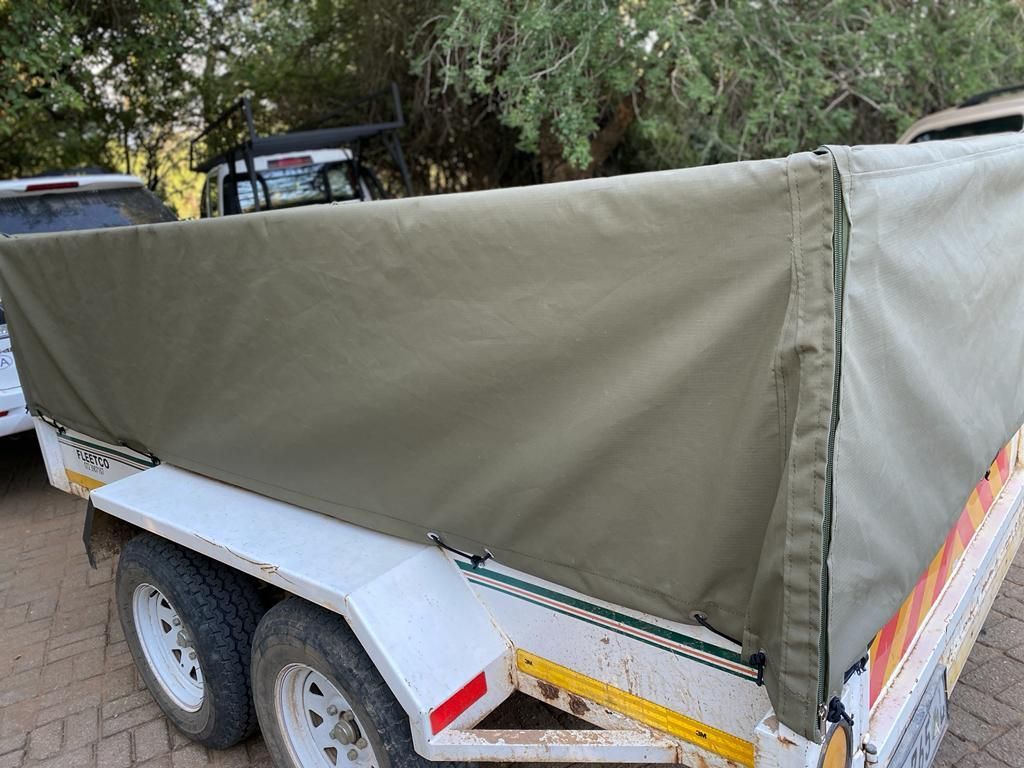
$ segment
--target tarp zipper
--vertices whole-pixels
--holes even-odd
[[[847,223],[841,177],[836,159],[828,149],[832,163],[834,200],[833,245],[834,316],[834,370],[830,422],[828,431],[821,548],[819,658],[818,681],[819,720],[824,721],[827,692],[829,580],[828,561],[832,535],[833,509],[833,465],[836,433],[839,420],[839,402],[842,352],[842,327]]]

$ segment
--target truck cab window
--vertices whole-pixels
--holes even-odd
[[[219,199],[219,174],[215,172],[208,176],[205,186],[204,202],[204,206],[206,210],[205,216],[210,217],[220,216]]]

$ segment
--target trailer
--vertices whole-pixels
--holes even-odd
[[[287,767],[485,762],[673,763],[698,768],[915,768],[931,764],[947,725],[947,701],[1024,534],[1022,322],[1018,217],[1024,140],[1002,137],[913,147],[831,148],[778,160],[546,187],[288,212],[0,243],[0,281],[50,483],[88,500],[84,541],[91,555],[118,552],[117,602],[128,645],[150,690],[176,727],[198,742],[224,748],[260,728],[276,764]],[[566,713],[562,728],[494,727],[489,717],[517,691]]]

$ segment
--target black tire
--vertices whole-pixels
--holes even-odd
[[[192,740],[212,748],[227,748],[254,733],[258,725],[252,700],[250,680],[252,638],[264,610],[256,581],[224,565],[151,534],[141,534],[128,542],[122,549],[116,575],[116,592],[119,614],[127,643],[137,666],[151,693],[165,714],[179,730]],[[197,712],[182,708],[169,696],[146,658],[135,622],[133,601],[136,589],[147,583],[161,592],[176,612],[195,652],[203,677],[202,701]]]
[[[278,716],[276,686],[278,675],[291,664],[303,664],[325,676],[348,701],[360,726],[360,733],[369,743],[379,760],[372,768],[425,768],[429,766],[451,766],[455,764],[428,761],[416,753],[413,746],[408,717],[352,632],[344,618],[293,596],[271,608],[260,623],[253,644],[253,689],[256,708],[265,742],[277,768],[307,768],[297,764]],[[337,757],[337,766],[346,766],[345,749],[340,748]]]

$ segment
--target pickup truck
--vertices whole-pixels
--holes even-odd
[[[388,193],[378,174],[366,160],[365,145],[372,140],[379,140],[387,151],[408,196],[413,195],[411,179],[398,134],[405,125],[397,84],[391,83],[389,88],[368,95],[331,114],[324,115],[303,129],[271,135],[257,134],[250,98],[244,96],[215,118],[190,144],[190,163],[193,170],[206,175],[200,199],[200,216],[206,218],[329,203],[352,203],[387,198]],[[356,107],[378,107],[383,100],[390,109],[390,115],[373,120],[366,116],[360,123],[337,125],[338,120]]]
[[[947,723],[947,701],[1024,534],[1022,269],[1024,140],[1014,135],[904,146],[823,148],[778,159],[511,190],[269,212],[221,219],[0,241],[0,282],[50,483],[88,500],[84,540],[91,553],[119,552],[116,586],[121,623],[141,675],[171,721],[188,737],[219,748],[261,729],[276,765],[286,768],[504,762],[676,763],[695,768],[918,768],[931,764]],[[565,728],[496,727],[489,717],[516,691],[565,711]]]

